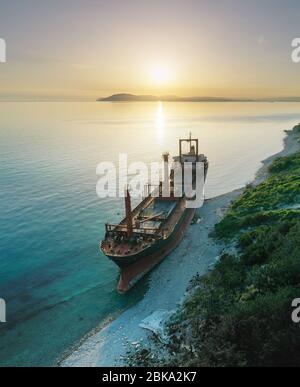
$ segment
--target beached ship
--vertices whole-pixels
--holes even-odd
[[[153,189],[149,186],[144,199],[136,208],[132,210],[129,190],[126,191],[125,200],[126,217],[117,225],[106,224],[106,231],[105,238],[100,245],[101,251],[116,264],[120,267],[121,273],[118,288],[119,293],[126,293],[134,284],[159,263],[179,244],[194,216],[196,209],[187,207],[188,197],[184,188],[184,176],[181,180],[181,194],[178,198],[174,181],[175,166],[182,166],[180,173],[184,174],[184,163],[191,165],[192,187],[196,182],[197,164],[202,164],[203,181],[205,181],[208,169],[208,161],[205,155],[199,153],[199,144],[198,139],[193,139],[190,134],[189,139],[179,139],[179,155],[173,158],[174,162],[170,172],[167,176],[168,194],[164,194],[163,182],[160,182],[158,187]],[[166,166],[169,160],[169,153],[164,153],[163,158]]]

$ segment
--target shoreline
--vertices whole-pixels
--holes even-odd
[[[205,201],[205,205],[197,211],[202,222],[190,226],[183,240],[176,250],[153,271],[149,279],[149,288],[143,299],[134,306],[124,312],[118,317],[96,333],[93,333],[82,342],[76,350],[59,362],[61,367],[85,367],[120,366],[125,365],[124,358],[128,349],[133,349],[148,342],[151,333],[139,326],[142,321],[156,311],[168,313],[174,311],[180,306],[187,295],[187,289],[191,279],[197,274],[201,276],[208,272],[220,256],[223,246],[208,236],[213,230],[216,223],[220,221],[229,206],[243,191],[244,187]],[[271,156],[262,162],[262,166],[258,171],[255,178],[251,184],[257,185],[264,181],[268,173],[268,167],[277,157],[290,155],[300,149],[300,145],[296,134],[289,130],[284,140],[284,146],[282,151]]]

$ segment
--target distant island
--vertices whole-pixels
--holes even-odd
[[[300,97],[286,97],[264,98],[237,98],[215,97],[205,97],[207,96],[199,97],[186,97],[170,96],[138,95],[124,93],[116,94],[104,98],[100,98],[96,101],[103,102],[159,102],[157,101],[166,102],[300,102]]]

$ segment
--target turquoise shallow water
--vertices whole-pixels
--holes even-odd
[[[203,151],[210,158],[210,170],[206,196],[214,196],[239,187],[251,180],[262,159],[280,150],[282,146],[283,130],[291,128],[299,119],[299,104],[159,104],[155,103],[119,104],[79,103],[0,103],[0,177],[1,181],[0,202],[0,297],[6,299],[8,323],[0,325],[0,365],[26,366],[37,365],[52,365],[85,335],[109,318],[138,301],[147,289],[147,281],[143,280],[132,292],[125,296],[118,295],[115,290],[119,270],[98,251],[98,243],[103,236],[105,221],[116,222],[122,214],[122,199],[99,199],[96,195],[96,166],[100,161],[117,159],[119,152],[128,152],[129,161],[159,161],[161,152],[168,150],[176,154],[178,137],[187,135],[190,130],[200,138]]]

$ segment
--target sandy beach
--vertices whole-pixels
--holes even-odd
[[[137,347],[142,343],[146,343],[152,333],[138,326],[142,321],[156,311],[172,312],[182,303],[186,295],[186,290],[190,281],[196,274],[203,275],[215,264],[222,251],[222,245],[213,240],[209,235],[213,230],[216,223],[220,221],[230,203],[240,195],[243,188],[218,197],[207,200],[202,208],[198,210],[198,214],[201,219],[199,223],[190,226],[186,235],[179,247],[152,272],[149,279],[149,288],[143,299],[133,307],[126,311],[100,331],[92,335],[87,339],[71,354],[58,365],[65,367],[83,367],[120,366],[124,365],[124,357],[128,349]],[[285,156],[299,150],[299,144],[295,134],[289,131],[284,143],[284,149],[278,154],[272,156],[262,162],[262,167],[258,172],[253,184],[259,184],[266,178],[269,164],[278,156]]]

